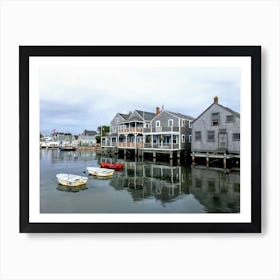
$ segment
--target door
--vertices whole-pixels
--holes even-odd
[[[227,151],[228,147],[228,136],[226,132],[220,132],[218,136],[219,140],[218,141],[219,148],[218,146],[219,151],[223,151],[223,152]]]

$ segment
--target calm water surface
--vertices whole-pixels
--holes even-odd
[[[93,152],[82,151],[68,152],[62,152],[58,150],[40,150],[40,213],[208,213],[223,212],[227,213],[240,211],[240,173],[226,173],[222,170],[211,170],[204,167],[183,165],[172,166],[167,163],[154,163],[150,161],[126,161],[119,159],[100,158]],[[100,160],[109,162],[120,161],[125,163],[124,171],[114,172],[112,179],[99,179],[86,173],[86,166],[97,166]],[[88,181],[85,187],[76,192],[65,191],[57,182],[56,173],[67,173],[88,176]]]

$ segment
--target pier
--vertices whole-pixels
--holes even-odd
[[[192,163],[193,165],[197,164],[201,164],[207,166],[207,167],[216,166],[221,167],[225,169],[227,168],[229,169],[232,167],[239,167],[240,169],[240,155],[238,154],[217,153],[212,153],[204,152],[206,153],[198,152],[192,152],[191,155],[192,159]]]

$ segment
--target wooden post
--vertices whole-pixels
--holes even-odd
[[[223,166],[226,170],[226,163],[227,161],[226,154],[224,154],[223,162]]]
[[[209,167],[209,153],[207,151],[206,158],[206,166]]]
[[[195,164],[195,155],[193,151],[192,156],[192,164]]]
[[[170,159],[173,159],[173,153],[174,152],[170,151]]]

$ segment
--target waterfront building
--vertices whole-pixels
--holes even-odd
[[[102,137],[102,148],[106,148],[109,153],[112,151],[125,154],[132,154],[135,156],[142,156],[145,154],[151,154],[154,158],[159,154],[167,154],[172,160],[174,154],[178,159],[180,156],[182,151],[190,151],[191,145],[191,123],[193,119],[192,117],[178,113],[171,112],[157,107],[155,113],[146,111],[136,110],[127,114],[117,113],[111,122],[109,135]]]
[[[225,168],[227,165],[227,160],[233,164],[233,161],[239,165],[240,145],[240,114],[227,107],[224,106],[218,103],[218,97],[214,97],[214,102],[192,122],[192,143],[191,143],[192,159],[193,163],[195,163],[196,159],[203,158],[208,166],[211,162],[216,162],[222,159]]]
[[[70,133],[68,133],[56,132],[52,134],[52,138],[54,142],[58,143],[58,146],[72,146],[75,141],[75,136]]]
[[[134,110],[134,111],[127,114],[117,113],[113,119],[110,124],[110,131],[108,136],[102,137],[102,147],[122,149],[143,149],[143,128],[149,126],[151,119],[157,114],[150,112],[138,110]]]
[[[152,152],[155,158],[157,153],[169,153],[172,159],[174,154],[179,159],[181,155],[181,151],[190,151],[191,145],[191,129],[192,125],[193,117],[165,110],[157,111],[157,113],[151,121],[149,125],[144,128],[144,146],[143,148],[145,153]]]
[[[78,142],[80,146],[92,146],[96,145],[96,136],[99,134],[95,131],[91,130],[84,130],[78,137]]]

